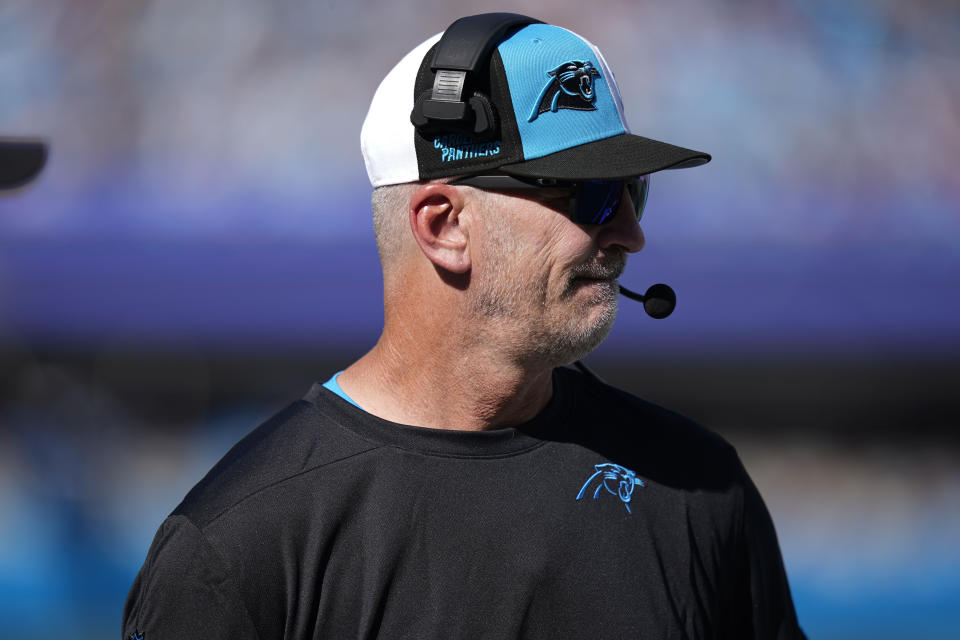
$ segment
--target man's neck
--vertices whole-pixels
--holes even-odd
[[[545,407],[552,395],[552,367],[525,367],[502,355],[491,341],[463,339],[449,331],[420,329],[415,336],[407,331],[391,331],[391,327],[410,326],[397,322],[387,322],[388,327],[375,347],[358,361],[345,370],[338,380],[343,390],[365,410],[381,418],[398,423],[432,428],[462,430],[483,430],[518,425],[531,419]]]

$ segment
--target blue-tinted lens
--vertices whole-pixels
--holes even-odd
[[[579,224],[600,225],[606,223],[615,216],[622,200],[624,188],[624,181],[607,181],[593,180],[579,183],[576,192],[572,215],[573,221]]]
[[[625,186],[632,201],[635,211],[636,220],[640,221],[645,204],[648,191],[648,176],[641,176],[637,179],[626,181],[615,181],[595,180],[578,183],[572,208],[572,219],[579,224],[600,225],[607,223],[616,215],[622,200]]]
[[[639,222],[642,217],[648,195],[650,175],[643,175],[634,180],[628,181],[627,186],[628,192],[634,204],[636,218]]]

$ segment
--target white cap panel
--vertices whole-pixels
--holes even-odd
[[[413,89],[420,66],[426,53],[441,37],[443,33],[438,33],[419,45],[404,57],[386,76],[376,91],[361,130],[361,148],[368,176],[373,187],[417,181],[419,177],[418,161],[414,144],[415,129],[410,121],[410,114],[414,105]]]

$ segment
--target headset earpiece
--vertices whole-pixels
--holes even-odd
[[[411,121],[417,129],[424,133],[437,129],[449,130],[453,128],[479,135],[491,134],[496,131],[498,123],[495,109],[487,96],[477,91],[465,102],[439,102],[431,100],[432,92],[428,91],[420,95],[411,114]]]

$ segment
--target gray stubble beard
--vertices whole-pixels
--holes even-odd
[[[517,294],[504,280],[498,280],[498,286],[483,292],[475,300],[475,309],[489,321],[488,325],[496,332],[499,327],[498,344],[508,349],[515,360],[536,366],[553,367],[569,364],[585,356],[604,341],[612,329],[618,309],[618,294],[616,280],[605,291],[599,292],[585,303],[590,307],[603,305],[599,315],[587,325],[571,331],[572,323],[563,323],[559,326],[544,326],[536,319],[524,318],[523,305]],[[536,299],[546,304],[545,283],[537,283]],[[572,290],[564,298],[576,292]]]
[[[591,298],[591,305],[602,304],[602,310],[594,321],[575,332],[556,332],[552,335],[545,331],[542,339],[537,340],[539,359],[550,366],[562,366],[583,358],[601,344],[611,332],[618,310],[618,294],[615,288]],[[614,280],[613,288],[617,286]]]
[[[602,303],[603,309],[595,321],[575,332],[571,332],[569,322],[555,328],[538,325],[538,319],[526,317],[530,300],[528,287],[535,287],[532,300],[537,301],[542,308],[549,304],[547,273],[535,282],[517,280],[514,273],[510,270],[508,256],[519,255],[523,248],[510,233],[494,233],[498,254],[493,260],[494,273],[486,275],[484,283],[473,299],[473,309],[488,322],[489,326],[502,335],[492,336],[509,350],[515,360],[537,366],[555,367],[569,364],[585,356],[606,339],[612,329],[618,308],[619,288],[616,278],[622,273],[626,263],[626,252],[618,249],[613,251],[605,258],[584,263],[572,269],[569,280],[558,302],[563,302],[576,295],[580,286],[576,278],[611,278],[609,287],[597,292],[586,304],[591,307]]]

